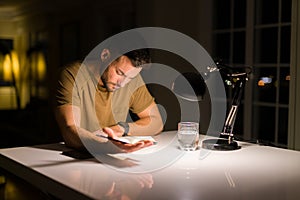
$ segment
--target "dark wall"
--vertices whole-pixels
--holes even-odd
[[[55,141],[60,141],[61,139],[53,113],[53,98],[58,72],[64,65],[75,60],[82,60],[94,47],[107,38],[122,31],[138,27],[153,26],[173,29],[183,33],[193,38],[209,50],[210,48],[210,19],[205,17],[210,8],[208,3],[196,0],[192,0],[187,2],[182,1],[138,0],[124,0],[104,1],[89,0],[85,1],[78,1],[71,3],[68,1],[55,2],[50,1],[44,4],[39,4],[39,9],[32,9],[39,12],[27,15],[16,23],[16,28],[23,31],[17,37],[17,46],[25,56],[27,50],[31,48],[37,43],[42,41],[45,45],[45,50],[47,61],[47,79],[43,86],[47,88],[49,94],[46,99],[32,98],[21,111],[1,111],[3,118],[0,124],[1,132],[9,133],[12,137],[7,141],[1,141],[1,146],[11,146],[36,143],[45,143]],[[159,86],[152,85],[148,87],[160,104],[162,104],[169,113],[166,126],[166,130],[175,129],[180,116],[179,109],[176,100],[170,102],[169,100],[173,95],[171,91],[167,88],[163,88]],[[181,62],[179,58],[173,55],[155,54],[154,60],[178,69],[183,69],[187,66]],[[200,118],[206,124],[210,117],[204,118]],[[204,133],[207,125],[202,125]],[[9,115],[6,119],[5,115]]]

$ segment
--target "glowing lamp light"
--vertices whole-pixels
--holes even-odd
[[[15,81],[19,79],[20,71],[19,66],[19,62],[18,57],[15,51],[13,51],[9,54],[7,54],[4,56],[3,67],[3,77],[4,81],[8,81],[11,82],[15,80]]]
[[[3,77],[4,81],[12,81],[11,63],[11,62],[9,54],[7,54],[4,56],[3,67]]]
[[[258,86],[262,87],[266,85],[267,84],[273,83],[272,82],[272,78],[270,77],[261,77],[259,81],[258,82]]]
[[[37,71],[38,79],[39,81],[43,81],[45,79],[46,73],[46,63],[44,55],[42,52],[38,52],[37,55]]]
[[[266,85],[265,84],[263,80],[259,80],[258,82],[258,86],[262,87]]]
[[[285,79],[285,80],[290,81],[290,75],[287,75]]]
[[[17,53],[13,50],[11,53],[12,65],[12,69],[16,80],[18,80],[20,76],[20,68],[19,61]]]

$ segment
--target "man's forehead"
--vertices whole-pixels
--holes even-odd
[[[141,67],[135,67],[132,63],[128,57],[124,56],[122,56],[117,63],[117,65],[118,69],[125,73],[129,72],[130,71],[136,71],[134,72],[138,71],[137,72],[141,71]]]
[[[124,72],[125,75],[130,78],[134,78],[142,69],[141,67],[134,67]]]

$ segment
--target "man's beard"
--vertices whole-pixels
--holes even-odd
[[[101,75],[100,79],[101,78],[103,85],[103,87],[107,89],[108,92],[113,92],[117,89],[121,87],[116,84],[117,83],[108,82],[108,79],[106,71]],[[108,87],[111,85],[113,87]]]

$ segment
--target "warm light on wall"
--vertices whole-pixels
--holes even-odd
[[[36,46],[31,48],[28,51],[29,71],[29,77],[28,75],[29,81],[29,87],[30,99],[34,98],[43,99],[47,98],[48,94],[46,84],[47,63],[46,60],[44,46],[38,45]]]
[[[3,65],[3,80],[9,82],[16,81],[18,80],[20,75],[19,62],[18,57],[15,51],[11,51],[11,53],[4,56]]]
[[[7,54],[4,56],[3,65],[3,80],[6,81],[12,81],[11,63],[10,56],[11,55]]]
[[[1,87],[1,109],[10,109],[15,108],[20,109],[21,107],[21,102],[19,90],[20,84],[19,85],[20,77],[20,71],[19,60],[17,55],[15,51],[11,50],[11,48],[2,48],[6,45],[2,46],[1,47],[2,52],[1,50],[2,55],[0,60],[1,70],[2,73],[0,79],[1,77],[1,86],[4,86],[4,88]],[[16,98],[11,98],[13,96]]]
[[[14,74],[16,80],[19,80],[20,74],[20,70],[19,59],[17,53],[13,50],[12,52],[11,50],[12,65],[13,70]]]
[[[44,55],[42,52],[37,52],[37,77],[38,75],[37,79],[40,81],[44,81],[45,80],[46,72],[46,63]]]

